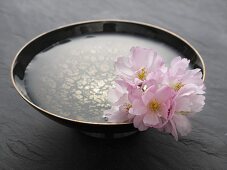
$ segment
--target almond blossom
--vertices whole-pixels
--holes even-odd
[[[159,128],[164,126],[171,117],[174,112],[174,105],[176,105],[172,103],[173,101],[172,99],[174,94],[172,89],[167,86],[163,86],[162,88],[158,88],[155,86],[151,86],[144,92],[141,98],[142,99],[137,99],[133,100],[132,105],[132,109],[131,107],[130,114],[132,114],[136,116],[134,117],[143,115],[143,119],[142,119],[141,123],[145,125],[145,126]]]
[[[130,51],[131,52],[129,56],[121,57],[118,58],[115,64],[115,68],[117,73],[117,78],[115,81],[115,88],[110,89],[108,95],[108,99],[111,103],[112,107],[104,112],[104,117],[110,122],[120,123],[125,122],[133,123],[134,127],[139,129],[141,131],[145,130],[149,128],[154,128],[160,131],[172,134],[177,141],[179,136],[186,136],[191,130],[191,125],[189,119],[192,116],[196,113],[201,111],[205,103],[205,87],[202,78],[202,72],[198,69],[191,69],[189,66],[190,61],[184,58],[178,57],[173,59],[168,68],[165,66],[164,61],[154,50],[137,47],[133,47]]]
[[[109,90],[108,96],[108,100],[112,103],[112,105],[111,109],[107,110],[104,111],[104,113],[103,117],[109,121],[110,122],[115,122],[113,123],[121,122],[121,123],[125,122],[129,122],[129,118],[128,113],[129,115],[129,110],[130,110],[132,106],[128,98],[128,93],[126,89],[121,87],[120,85],[116,84],[116,87]]]
[[[158,76],[160,77],[160,73],[165,70],[165,67],[163,59],[154,51],[150,49],[142,48],[138,47],[134,47],[130,49],[131,54],[129,56],[125,57],[120,57],[118,58],[116,63],[115,64],[115,68],[118,76],[122,78],[126,81],[128,81],[133,84],[138,85],[145,81],[150,79],[153,74],[154,76],[156,72],[159,72]]]

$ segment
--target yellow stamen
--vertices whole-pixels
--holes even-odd
[[[175,91],[181,90],[179,89],[185,85],[180,82],[179,82],[175,84],[173,88]]]
[[[130,111],[128,110],[133,106],[129,103],[124,103],[121,108],[122,108],[122,111],[126,112]]]
[[[137,77],[141,80],[145,80],[147,75],[147,72],[145,68],[143,68],[138,72]]]
[[[126,104],[126,108],[129,112],[129,109],[133,106],[129,103]]]
[[[161,106],[161,104],[155,99],[151,101],[148,106],[151,111],[156,112],[160,110]]]

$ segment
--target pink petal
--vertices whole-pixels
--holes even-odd
[[[181,136],[186,136],[191,130],[191,125],[187,117],[183,115],[174,115],[173,120],[176,126],[176,128],[178,132]]]
[[[117,106],[122,105],[126,103],[129,103],[128,98],[128,94],[124,93],[126,94],[124,94],[120,97],[118,101],[112,104],[113,106]]]
[[[142,100],[140,100],[136,99],[132,104],[132,108],[133,108],[130,113],[136,115],[141,115],[146,113],[147,111],[147,107],[143,104]]]
[[[134,127],[137,128],[139,127],[142,122],[143,124],[142,119],[143,121],[143,116],[135,116],[133,120]]]
[[[163,84],[164,74],[161,70],[157,70],[154,72],[150,72],[147,76],[147,80],[149,81],[153,81],[153,84],[156,84],[154,83],[155,81],[157,85],[157,83]]]
[[[180,111],[186,112],[190,112],[191,110],[191,106],[190,101],[188,97],[178,97],[176,100],[176,109],[175,107],[176,112],[182,112]]]
[[[191,113],[200,112],[205,104],[205,96],[201,95],[193,94],[192,95],[184,96],[183,97],[179,96],[176,97],[176,112],[181,112],[181,111],[185,112],[189,112],[190,116],[193,114]]]
[[[143,81],[137,78],[137,77],[135,78],[134,79],[134,83],[137,85],[141,84],[142,82],[143,84]]]
[[[115,69],[117,73],[117,74],[127,76],[132,76],[133,74],[133,72],[128,64],[129,63],[129,59],[126,57],[119,57],[116,62],[115,65]]]
[[[175,58],[171,61],[171,62],[169,70],[170,75],[173,76],[171,75],[176,75],[178,73],[182,73],[180,74],[184,73],[185,70],[188,69],[189,63],[190,61],[185,58],[182,59],[181,57],[177,57]]]
[[[167,103],[163,103],[161,106],[161,110],[160,115],[162,115],[163,118],[168,119],[170,106],[170,102],[165,102]]]
[[[128,114],[124,112],[116,111],[118,112],[113,112],[112,114],[107,117],[109,122],[118,123],[122,123],[126,121],[128,121]]]
[[[152,86],[155,87],[157,83],[155,83],[157,82],[153,79],[148,78],[147,80],[143,81],[143,86],[142,84],[143,88],[146,86],[146,90],[148,90],[148,88]]]
[[[108,96],[108,100],[113,103],[117,102],[123,94],[122,93],[122,92],[115,88],[111,88],[113,89],[109,89],[107,96]]]
[[[199,85],[203,84],[202,75],[202,73],[200,69],[194,69],[192,70],[187,70],[187,72],[186,72],[184,77],[183,80],[186,84],[188,83],[192,83],[198,85]]]
[[[131,88],[135,85],[130,81],[132,80],[130,80],[126,77],[119,77],[115,80],[116,84],[116,85],[120,86],[124,91],[129,91],[127,90]]]
[[[148,129],[149,127],[145,125],[144,126],[143,120],[143,116],[135,116],[133,120],[133,124],[135,128],[138,128],[138,130],[143,131]]]
[[[128,102],[128,100],[127,89],[123,87],[118,84],[116,84],[116,87],[111,89],[109,89],[107,96],[108,100],[115,105],[118,105],[123,103]]]
[[[179,56],[174,58],[173,58],[170,64],[170,66],[174,67],[177,63],[181,61],[181,57]]]
[[[158,124],[159,123],[159,119],[157,115],[154,114],[156,113],[149,113],[145,115],[143,119],[144,124],[148,126],[154,126]]]
[[[156,90],[156,86],[150,86],[144,93],[142,97],[143,104],[144,103],[147,107],[148,104],[154,96],[155,90]]]
[[[130,51],[132,52],[132,56],[131,57],[133,65],[135,66],[137,70],[142,68],[143,67],[147,68],[148,67],[152,64],[153,60],[154,51],[150,49],[148,49],[137,47],[132,47]]]
[[[185,58],[177,57],[175,57],[171,62],[170,67],[173,68],[179,68],[184,69],[184,70],[188,68],[190,62],[191,61]]]
[[[144,131],[148,129],[149,127],[145,125],[142,123],[138,126],[139,131]]]
[[[196,92],[197,90],[197,86],[196,86],[193,84],[186,84],[181,88],[180,88],[177,95],[180,96],[188,96]]]
[[[201,95],[195,95],[191,97],[192,104],[191,107],[191,112],[200,112],[203,108],[205,104],[205,96]]]
[[[159,69],[163,66],[164,66],[164,62],[162,57],[158,55],[157,54],[156,52],[154,55],[154,59],[152,65],[152,67],[151,67],[153,71],[155,71]]]
[[[170,119],[170,123],[172,127],[171,126],[171,131],[170,132],[174,137],[177,142],[178,140],[178,135],[175,124],[172,119],[171,121]]]
[[[158,90],[156,94],[155,93],[155,98],[162,103],[163,102],[167,101],[165,100],[170,100],[173,96],[174,95],[174,91],[172,90],[173,89],[167,86],[164,86],[159,89]]]
[[[130,114],[132,112],[132,108],[129,109],[128,119],[131,120],[132,120],[135,116],[136,115]]]
[[[138,89],[138,88],[134,86],[134,87],[129,88],[128,91],[128,98],[131,104],[132,102],[133,104],[133,101],[137,99],[137,100],[141,98],[142,93],[141,89]]]

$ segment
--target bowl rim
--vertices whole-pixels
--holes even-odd
[[[21,52],[31,43],[37,39],[51,32],[65,28],[72,26],[80,25],[83,24],[101,22],[119,22],[124,23],[135,24],[149,27],[157,29],[166,32],[171,35],[174,36],[182,41],[190,47],[196,54],[199,58],[201,62],[203,71],[202,77],[203,81],[205,81],[206,73],[206,67],[204,61],[202,57],[196,49],[186,40],[181,36],[177,34],[162,27],[151,24],[150,24],[143,22],[129,20],[113,19],[101,19],[97,20],[88,20],[79,22],[75,22],[70,24],[60,26],[40,34],[36,36],[25,44],[16,54],[11,65],[10,75],[12,83],[14,87],[21,97],[30,105],[39,111],[40,111],[48,115],[48,116],[52,116],[56,118],[59,118],[63,120],[69,121],[72,123],[78,123],[96,125],[103,125],[107,126],[112,125],[116,126],[119,125],[128,125],[133,124],[128,122],[120,123],[103,122],[103,123],[85,121],[67,118],[63,116],[58,115],[54,113],[44,109],[34,103],[22,94],[22,93],[17,86],[15,81],[13,72],[16,61]]]

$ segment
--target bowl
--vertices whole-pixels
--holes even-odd
[[[191,68],[200,68],[203,73],[203,79],[205,79],[205,66],[202,58],[193,46],[181,37],[172,32],[160,27],[148,24],[131,21],[117,20],[96,20],[76,23],[64,26],[42,34],[29,41],[16,55],[11,67],[11,77],[14,87],[22,98],[31,106],[47,117],[64,125],[77,128],[87,134],[98,137],[119,137],[133,134],[136,130],[131,123],[110,123],[105,121],[102,116],[104,110],[108,109],[110,105],[106,99],[108,89],[113,85],[114,76],[114,62],[117,57],[128,54],[129,50],[132,46],[140,46],[154,49],[162,56],[164,56],[167,63],[174,57],[179,56],[189,59]]]

